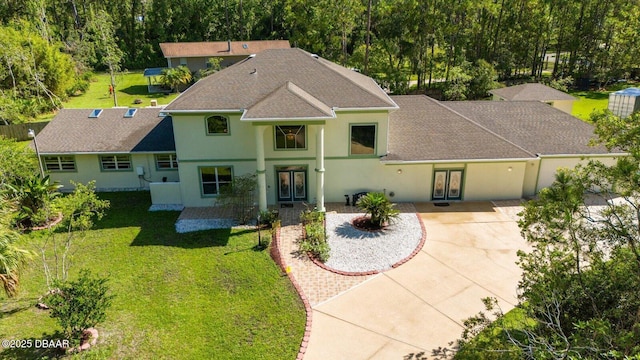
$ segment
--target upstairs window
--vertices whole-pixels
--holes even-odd
[[[158,154],[155,156],[156,160],[156,168],[159,170],[169,170],[176,169],[178,168],[178,164],[176,154]]]
[[[221,135],[219,134],[225,135],[229,134],[229,122],[227,117],[222,116],[218,115],[213,115],[215,116],[210,116],[206,118],[207,134],[210,135]]]
[[[101,169],[105,171],[114,171],[131,170],[132,168],[131,155],[104,155],[100,157]]]
[[[277,125],[279,126],[275,126],[275,145],[276,149],[280,150],[297,149],[306,149],[306,125],[297,125],[283,126]]]
[[[350,131],[351,136],[350,147],[350,155],[375,155],[376,135],[376,125],[370,124],[352,124]]]
[[[71,156],[45,156],[43,157],[45,169],[50,172],[55,172],[76,171],[75,157]]]

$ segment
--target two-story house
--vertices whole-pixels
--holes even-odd
[[[190,207],[213,206],[221,188],[231,183],[236,176],[256,173],[258,181],[257,197],[260,210],[275,203],[306,201],[323,210],[325,202],[343,202],[346,195],[362,191],[382,191],[393,201],[441,201],[509,199],[531,196],[552,182],[556,168],[573,166],[587,158],[599,158],[609,162],[618,155],[587,145],[593,134],[592,126],[540,101],[502,101],[439,102],[424,96],[389,96],[370,78],[299,49],[276,49],[261,52],[197,82],[163,110],[143,109],[127,118],[128,109],[106,109],[92,119],[93,110],[63,110],[37,137],[40,151],[48,172],[68,188],[70,179],[85,180],[96,179],[98,189],[150,189],[153,204],[179,204]]]

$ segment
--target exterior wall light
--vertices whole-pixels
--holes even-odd
[[[41,177],[44,178],[44,171],[41,159],[39,152],[36,136],[35,132],[33,129],[29,129],[28,132],[28,137],[33,139],[34,143],[34,145],[38,161],[40,173]]]

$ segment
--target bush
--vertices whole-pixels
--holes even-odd
[[[260,225],[266,225],[271,227],[275,227],[274,224],[275,223],[279,220],[279,214],[278,210],[264,210],[266,211],[261,211],[259,215],[260,217]]]
[[[360,198],[356,204],[361,210],[365,211],[365,213],[370,215],[370,221],[375,227],[381,228],[386,223],[392,222],[394,220],[399,216],[399,211],[395,209],[393,204],[387,199],[383,193],[367,193],[366,195]]]
[[[330,248],[326,240],[326,234],[324,224],[324,213],[315,210],[313,211],[306,210],[301,213],[301,220],[304,224],[305,228],[305,237],[301,243],[300,248],[302,251],[309,252],[321,261],[325,262],[329,259]]]
[[[57,289],[53,290],[45,297],[43,302],[51,309],[50,317],[57,319],[65,334],[72,344],[76,345],[81,341],[83,330],[93,327],[106,319],[106,310],[111,304],[113,296],[108,294],[107,278],[93,277],[89,270],[84,269],[80,272],[80,276],[76,281],[58,282],[56,285]]]

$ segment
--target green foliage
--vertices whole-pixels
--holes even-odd
[[[53,202],[56,197],[60,195],[58,191],[62,186],[55,182],[52,184],[48,175],[43,178],[34,174],[29,177],[19,179],[13,184],[6,184],[7,196],[17,204],[18,210],[16,217],[16,223],[18,227],[25,228],[29,228],[45,224],[56,215],[52,210]]]
[[[184,66],[181,66],[173,68],[167,68],[162,70],[160,81],[162,85],[175,91],[175,92],[179,92],[179,87],[189,84],[192,79],[192,75],[188,67]]]
[[[305,237],[300,243],[300,251],[309,252],[318,259],[324,263],[328,260],[330,253],[330,248],[326,240],[326,234],[324,221],[325,217],[325,213],[315,210],[306,210],[301,213],[300,218],[304,226],[305,232]]]
[[[20,273],[30,255],[29,252],[18,247],[15,243],[21,235],[11,227],[12,217],[10,211],[13,207],[4,196],[0,196],[0,281],[5,293],[9,297],[15,297],[18,293],[20,285]]]
[[[0,26],[0,56],[3,60],[0,70],[0,121],[10,123],[18,123],[35,118],[38,114],[59,108],[63,99],[70,95],[76,86],[78,79],[73,61],[69,55],[62,53],[57,45],[49,43],[32,30],[31,26],[26,23],[18,23],[15,28],[10,26]]]
[[[38,169],[37,158],[34,153],[23,143],[19,143],[12,139],[7,139],[0,135],[0,190],[4,185],[11,184],[16,184],[38,173]]]
[[[229,186],[222,187],[216,200],[216,204],[230,209],[235,219],[241,224],[246,224],[250,220],[255,218],[254,199],[257,186],[257,178],[255,174],[246,174],[241,176],[237,176],[233,179],[233,183]]]
[[[370,215],[370,221],[374,226],[381,227],[385,224],[394,221],[399,216],[399,212],[383,193],[378,193],[374,192],[372,193],[368,193],[364,196],[360,198],[356,204],[356,206],[362,210],[367,214]]]
[[[274,209],[270,210],[260,211],[260,223],[261,225],[265,225],[273,227],[275,227],[274,224],[279,221],[279,211]]]
[[[84,330],[93,327],[102,322],[106,319],[106,311],[111,305],[114,296],[109,294],[109,288],[107,285],[108,278],[104,277],[93,276],[89,270],[85,269],[80,271],[78,279],[74,281],[58,282],[55,283],[56,288],[47,295],[43,300],[46,305],[50,307],[50,316],[56,319],[62,328],[65,335],[74,345],[80,342]]]
[[[101,200],[95,192],[95,180],[86,184],[71,182],[75,189],[72,193],[59,198],[55,201],[55,208],[61,212],[63,216],[63,220],[59,224],[59,226],[65,228],[69,233],[75,231],[85,231],[90,229],[94,226],[94,221],[102,219],[110,204],[108,200]]]

